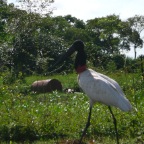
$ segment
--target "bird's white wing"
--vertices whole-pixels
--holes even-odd
[[[113,85],[119,93],[120,94],[122,95],[120,96],[125,96],[125,95],[122,90],[120,86],[116,81],[105,75],[100,73],[96,72],[98,75],[102,77]],[[94,72],[96,71],[91,70]]]
[[[115,106],[119,108],[124,111],[127,111],[131,109],[131,105],[130,103],[125,97],[120,87],[117,82],[104,75],[98,73],[92,70],[86,70],[86,71],[80,74],[79,76],[79,80],[78,82],[80,86],[90,99],[90,103],[92,104],[96,102],[100,102],[107,105],[111,106]]]

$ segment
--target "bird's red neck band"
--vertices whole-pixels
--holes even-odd
[[[79,74],[86,70],[87,68],[87,66],[85,65],[81,66],[79,66],[76,68],[76,72]]]

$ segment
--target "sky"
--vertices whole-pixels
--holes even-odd
[[[112,14],[119,15],[122,20],[126,20],[128,18],[132,17],[136,15],[144,15],[144,8],[143,10],[144,4],[144,0],[54,0],[54,4],[53,2],[50,7],[53,8],[54,8],[53,15],[54,16],[64,16],[69,14],[77,18],[85,21],[96,18],[100,17],[104,17]],[[130,57],[134,57],[134,52],[132,48],[131,51],[127,53],[125,51],[124,53]],[[139,47],[137,50],[137,55],[141,55],[142,53],[144,56],[144,48],[140,49]],[[19,1],[17,0],[7,0],[9,3]]]

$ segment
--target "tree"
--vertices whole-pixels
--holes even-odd
[[[17,8],[24,10],[25,10],[29,13],[35,13],[39,14],[43,16],[50,16],[48,15],[52,14],[54,8],[50,8],[50,6],[53,2],[54,4],[54,0],[33,0],[35,1],[29,0],[18,0],[18,3]]]
[[[9,55],[9,51],[8,47],[9,45],[9,41],[11,37],[10,33],[8,31],[8,24],[7,26],[8,20],[11,15],[10,11],[11,5],[7,5],[7,3],[6,2],[2,0],[1,2],[0,0],[0,66],[2,69],[2,66],[7,65],[9,63],[10,59],[11,59]]]
[[[9,13],[9,8],[7,4],[5,4],[7,3],[3,1],[3,0],[1,1],[0,2],[0,42],[1,44],[3,40],[4,41],[6,37],[7,34],[5,29],[6,27],[6,23]]]
[[[99,18],[97,18],[87,21],[86,28],[86,30],[91,40],[92,41],[88,42],[90,59],[92,59],[93,63],[98,65],[100,64],[101,65],[105,64],[110,60],[112,60],[115,55],[119,55],[121,54],[121,50],[130,50],[131,43],[134,42],[135,42],[136,47],[137,46],[141,44],[141,40],[137,31],[132,31],[134,30],[130,27],[129,22],[125,21],[123,21],[118,17],[120,16],[112,15],[108,15],[110,16]],[[98,61],[95,60],[98,58]]]
[[[59,16],[52,18],[53,27],[50,31],[55,35],[63,39],[68,43],[70,44],[77,39],[82,39],[84,41],[88,40],[88,36],[87,33],[84,28],[85,26],[83,22],[70,15],[68,15],[64,17],[60,16]],[[80,22],[82,22],[81,24],[77,24]]]
[[[68,24],[69,23],[76,28],[81,29],[85,29],[85,22],[84,24],[83,20],[78,19],[75,17],[70,16],[72,15],[67,15],[63,17],[67,20]]]
[[[98,18],[91,20],[88,21],[87,26],[88,31],[93,35],[94,39],[96,45],[101,47],[101,49],[102,53],[109,54],[119,54],[121,48],[129,50],[129,38],[131,34],[131,30],[126,22],[121,21],[119,18],[119,16],[114,15],[110,15],[110,16],[99,18]]]
[[[39,41],[41,33],[42,32],[44,32],[44,30],[48,31],[42,26],[43,20],[42,22],[43,17],[39,14],[35,12],[33,12],[33,4],[31,8],[30,6],[31,11],[22,10],[14,7],[11,7],[11,17],[9,17],[8,22],[8,30],[12,35],[11,46],[10,53],[9,53],[12,59],[11,60],[11,64],[10,62],[9,67],[12,67],[16,74],[20,73],[19,72],[19,71],[28,73],[33,71],[36,70],[37,60],[40,51],[39,50]],[[23,1],[23,4],[26,4],[26,2],[30,4],[31,4],[31,1],[26,0],[28,1]],[[48,38],[50,38],[50,34],[48,32],[46,36]],[[43,47],[44,47],[45,43],[44,44],[40,46]]]
[[[141,35],[144,30],[144,16],[135,15],[134,17],[128,18],[128,20],[129,24],[133,31],[133,34],[131,38],[131,42],[134,46],[134,56],[136,60],[136,54],[137,56],[136,49],[138,48],[142,48],[143,44],[143,39],[142,41]]]

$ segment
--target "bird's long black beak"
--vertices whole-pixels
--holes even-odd
[[[60,57],[54,64],[50,69],[52,69],[56,66],[63,62],[64,61],[71,55],[75,52],[75,47],[73,45],[66,51],[68,52],[63,53]]]

